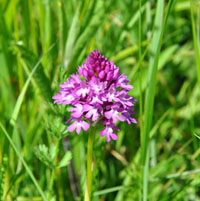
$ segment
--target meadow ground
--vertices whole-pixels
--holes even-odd
[[[126,74],[134,88],[128,93],[136,99],[134,117],[139,123],[129,125],[125,122],[118,122],[117,126],[121,129],[117,134],[119,140],[107,143],[105,138],[98,134],[99,126],[97,126],[93,151],[93,165],[94,169],[92,187],[92,200],[111,201],[148,201],[200,201],[200,94],[200,0],[158,0],[136,0],[97,0],[0,0],[0,201],[71,201],[84,199],[86,176],[86,163],[88,132],[83,132],[79,135],[67,132],[67,125],[63,122],[70,118],[69,105],[54,105],[52,97],[59,91],[59,84],[63,83],[71,74],[77,72],[77,67],[83,63],[91,51],[99,49],[109,60],[114,61],[122,73]]]

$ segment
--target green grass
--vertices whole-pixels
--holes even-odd
[[[129,94],[138,100],[135,105],[137,125],[128,125],[124,122],[117,123],[121,130],[118,134],[119,139],[115,142],[106,143],[105,139],[96,134],[93,153],[94,165],[92,192],[92,201],[123,201],[141,200],[162,201],[200,201],[199,185],[200,143],[200,97],[199,93],[200,81],[200,12],[200,0],[172,0],[146,1],[116,0],[102,1],[88,0],[84,1],[70,0],[0,0],[0,201],[49,200],[47,201],[83,200],[85,191],[87,146],[88,134],[83,132],[79,135],[67,132],[63,117],[70,118],[66,107],[52,104],[52,95],[58,92],[59,86],[71,73],[75,73],[78,66],[82,64],[89,53],[95,49],[100,49],[102,53],[120,67],[121,72],[127,75],[134,88]]]

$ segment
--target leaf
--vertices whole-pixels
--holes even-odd
[[[164,32],[170,9],[173,3],[173,0],[169,1],[165,18],[163,21],[164,9],[164,0],[160,0],[157,4],[155,20],[154,25],[154,30],[152,40],[150,46],[150,54],[151,54],[149,63],[148,74],[147,87],[145,97],[144,113],[143,134],[141,137],[141,161],[143,166],[144,164],[144,167],[142,171],[143,183],[143,193],[142,195],[143,201],[147,201],[148,191],[148,185],[149,163],[149,143],[151,126],[153,114],[154,103],[156,84],[156,78],[158,67],[159,56],[163,38]]]
[[[58,168],[60,168],[68,165],[69,164],[71,159],[72,159],[72,155],[71,152],[68,151],[68,153],[67,151],[59,163]]]
[[[28,88],[30,82],[32,78],[32,77],[38,68],[42,60],[42,56],[38,62],[37,62],[32,70],[32,71],[29,75],[28,80],[27,78],[26,82],[23,87],[21,93],[20,91],[20,95],[19,95],[13,111],[11,117],[10,122],[14,127],[15,125],[15,123],[17,119],[21,106],[26,92]]]
[[[194,21],[194,15],[193,11],[194,13],[192,6],[192,2],[191,5],[191,16],[192,28],[193,40],[195,53],[196,65],[197,77],[199,85],[200,87],[200,45],[198,40],[199,40],[198,36],[197,29],[196,25]],[[198,26],[198,31],[199,29],[199,24]]]
[[[52,145],[50,149],[48,149],[48,147],[44,144],[40,144],[39,146],[35,148],[35,153],[37,157],[38,157],[41,162],[42,162],[47,166],[52,169],[56,168],[55,167],[54,164],[54,160],[56,153],[56,149],[55,145]]]
[[[158,66],[158,70],[161,70],[166,64],[174,54],[178,48],[178,46],[177,45],[173,45],[169,47],[162,52],[159,57]],[[147,86],[148,70],[147,68],[141,68],[142,82],[142,89],[143,91],[146,87]],[[133,96],[139,96],[139,91],[140,93],[139,89],[140,91],[139,82],[140,82],[139,77],[135,76],[136,77],[132,80],[134,81],[130,80],[134,83],[134,90],[130,91],[135,95]],[[136,70],[135,73],[137,72]],[[131,75],[130,77],[132,77]]]
[[[50,157],[52,160],[53,161],[55,159],[56,155],[56,147],[53,143],[50,147],[49,151]]]
[[[104,18],[104,9],[103,7],[104,3],[102,0],[98,0],[96,4],[96,8],[94,9],[94,13],[92,18],[89,24],[83,32],[79,37],[75,45],[73,52],[73,54],[69,63],[68,70],[67,68],[67,73],[70,74],[72,73],[75,65],[77,65],[76,61],[77,61],[83,49],[85,49],[86,45],[91,38],[95,36],[94,35],[97,31],[100,26],[101,25]]]
[[[139,47],[138,45],[134,45],[132,46],[127,48],[120,51],[116,56],[112,57],[111,56],[111,60],[115,62],[118,61],[119,61],[126,58],[126,57],[130,56],[134,53],[138,51]],[[150,41],[148,40],[146,40],[142,42],[142,46],[146,46],[148,45]]]
[[[73,18],[72,24],[71,24],[68,37],[65,48],[64,64],[64,68],[67,69],[72,55],[73,53],[74,45],[77,35],[79,26],[78,22],[79,24],[79,19],[78,17],[80,12],[80,8],[78,8]]]
[[[0,125],[1,129],[11,145],[17,155],[24,166],[26,170],[26,171],[32,180],[36,188],[40,194],[44,201],[45,199],[46,201],[46,197],[40,186],[34,176],[31,170],[26,162],[23,157],[21,153],[17,148],[14,143],[9,134],[4,127],[0,121]]]
[[[46,75],[45,75],[42,64],[40,63],[39,62],[39,67],[36,71],[34,75],[34,78],[38,87],[40,90],[42,95],[47,101],[51,101],[52,96],[52,92],[50,82]],[[20,54],[21,56],[25,61],[30,71],[32,71],[38,60],[37,56],[32,52],[23,46],[21,45],[15,45],[16,49]]]

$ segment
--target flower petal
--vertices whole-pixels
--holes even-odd
[[[87,122],[83,121],[82,122],[82,129],[83,127],[84,131],[87,131],[89,128],[89,124]]]
[[[80,134],[81,130],[81,125],[77,125],[76,130],[77,134]]]
[[[75,130],[76,126],[76,122],[72,123],[70,126],[69,125],[67,129],[69,132],[73,132]]]

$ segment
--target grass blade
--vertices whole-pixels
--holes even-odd
[[[11,116],[10,124],[11,123],[14,127],[19,113],[19,111],[20,109],[26,92],[32,78],[34,74],[40,65],[42,61],[43,57],[43,55],[36,64],[33,69],[25,83],[15,105],[15,107]],[[44,74],[40,74],[41,78],[43,77],[45,80],[45,76]],[[45,85],[48,87],[51,87],[47,85]],[[42,72],[44,71],[40,71],[40,73]],[[49,93],[48,90],[47,92]]]
[[[148,166],[149,156],[148,152],[149,148],[149,135],[150,133],[152,120],[154,103],[155,93],[156,83],[156,79],[158,64],[159,56],[163,37],[168,15],[169,15],[169,10],[170,12],[172,6],[173,0],[169,1],[167,10],[165,18],[163,23],[164,7],[164,0],[161,0],[157,2],[156,17],[155,15],[154,30],[152,40],[152,42],[150,46],[151,57],[150,58],[148,76],[148,80],[146,92],[145,96],[144,115],[144,123],[143,134],[142,138],[141,153],[141,160],[143,167],[144,165],[143,174],[143,192],[142,197],[143,201],[147,201],[148,189],[148,174],[149,168]]]
[[[162,0],[158,2],[156,18],[155,19],[155,24],[154,26],[155,28],[152,40],[150,47],[151,56],[149,65],[148,80],[146,93],[145,98],[145,106],[144,110],[145,115],[144,128],[144,138],[142,146],[142,159],[143,165],[145,161],[148,144],[149,136],[149,132],[151,128],[151,123],[153,112],[154,97],[155,93],[156,82],[156,78],[158,63],[160,51],[161,46],[165,27],[167,19],[168,14],[170,10],[173,0],[170,0],[168,7],[167,12],[164,23],[163,24],[162,19],[164,11],[164,1]]]
[[[8,158],[6,154],[2,159],[2,162],[0,168],[0,182],[1,180],[0,185],[0,201],[3,201],[4,190],[5,180],[6,174],[6,170],[8,162]]]
[[[15,126],[16,121],[21,107],[25,94],[32,78],[33,74],[35,73],[41,62],[43,57],[42,56],[35,66],[29,76],[25,83],[19,96],[16,103],[12,114],[11,117],[10,123],[14,126]]]
[[[122,50],[116,55],[112,57],[111,56],[111,60],[115,62],[118,61],[122,60],[129,56],[138,51],[140,47],[138,45],[134,45],[132,46]],[[150,41],[148,40],[146,40],[142,42],[141,45],[144,46],[148,46],[148,45]]]
[[[191,14],[192,30],[193,38],[195,53],[196,64],[197,76],[198,82],[200,87],[200,41],[198,41],[197,33],[196,29],[197,31],[197,28],[195,23],[193,10],[192,5],[192,0],[191,2],[191,9],[190,7]]]
[[[46,200],[46,196],[45,195],[38,183],[34,176],[29,167],[25,161],[23,157],[19,151],[18,150],[14,143],[10,137],[10,136],[7,132],[3,125],[2,125],[0,121],[0,125],[1,129],[11,145],[19,158],[24,166],[28,174],[32,180],[36,187],[36,188],[40,194],[44,201]]]
[[[144,135],[142,147],[142,162],[144,165],[146,156],[148,144],[151,121],[152,116],[153,112],[153,107],[155,90],[156,82],[156,75],[157,71],[158,57],[160,52],[161,40],[161,33],[162,21],[164,10],[164,0],[162,0],[158,2],[154,26],[155,28],[153,35],[152,42],[150,46],[150,50],[151,54],[149,66],[148,76],[147,91],[146,89],[145,104],[144,113],[145,117],[144,124]]]
[[[104,5],[103,1],[97,1],[96,4],[96,8],[95,6],[93,17],[91,20],[91,21],[87,27],[84,31],[80,36],[78,39],[74,48],[74,52],[69,63],[69,65],[67,71],[69,74],[73,72],[74,66],[76,66],[76,61],[78,60],[79,56],[81,53],[84,48],[85,50],[86,45],[88,42],[94,35],[95,34],[102,23],[102,21],[104,18],[104,9],[103,5]]]
[[[110,193],[117,191],[123,190],[125,187],[123,186],[115,186],[117,187],[113,187],[106,189],[95,192],[94,191],[94,196],[98,196]]]
[[[64,68],[67,69],[73,52],[74,46],[75,41],[77,36],[79,25],[79,20],[80,8],[78,8],[73,18],[73,20],[70,28],[68,37],[65,48],[64,64]]]
[[[21,54],[21,57],[24,59],[28,66],[30,71],[32,71],[36,65],[40,66],[34,74],[34,79],[35,79],[38,86],[44,98],[48,101],[50,101],[52,96],[52,92],[49,79],[47,77],[44,72],[43,67],[41,63],[41,59],[39,60],[40,62],[38,63],[37,63],[38,59],[36,55],[23,46],[19,45],[16,45],[16,51],[20,53],[18,54]],[[43,54],[42,58],[44,58],[44,57],[54,45],[55,44],[53,44],[46,53]]]

